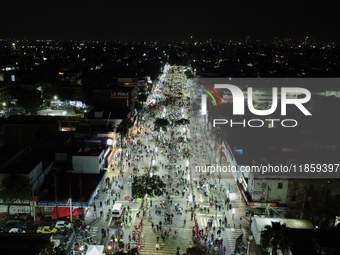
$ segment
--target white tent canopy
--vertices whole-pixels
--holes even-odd
[[[296,229],[313,229],[314,227],[312,223],[310,221],[301,219],[296,219],[276,218],[275,218],[253,217],[252,219],[251,230],[254,236],[254,239],[257,245],[259,245],[261,240],[261,231],[265,229],[263,228],[267,225],[271,225],[271,222],[279,222],[286,225],[286,227]]]
[[[105,245],[88,245],[88,246],[87,250],[86,255],[101,255],[103,254],[104,246]]]

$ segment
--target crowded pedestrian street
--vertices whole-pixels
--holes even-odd
[[[245,216],[245,205],[231,173],[226,173],[222,176],[206,173],[198,175],[194,173],[196,165],[214,165],[218,159],[221,164],[228,165],[228,161],[219,157],[219,145],[214,136],[212,127],[207,124],[205,116],[201,115],[193,116],[190,106],[191,80],[187,79],[182,67],[166,65],[160,78],[149,95],[143,111],[139,113],[138,120],[119,144],[121,144],[114,162],[107,170],[107,175],[100,188],[97,196],[93,204],[87,211],[85,217],[85,228],[76,232],[75,243],[80,244],[94,243],[104,245],[106,254],[113,254],[118,251],[128,251],[133,249],[142,254],[150,255],[155,254],[184,254],[188,248],[198,248],[206,254],[234,254],[236,240],[242,233],[244,238],[248,235],[249,227],[249,220]],[[147,194],[143,197],[133,197],[132,190],[135,178],[142,175],[159,176],[165,186],[161,191],[161,196]],[[118,220],[112,216],[113,204],[122,204],[122,217]],[[157,126],[157,120],[167,119],[166,125]],[[242,249],[250,255],[251,247],[246,247],[242,243]]]

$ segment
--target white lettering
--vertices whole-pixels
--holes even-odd
[[[281,88],[281,115],[286,115],[286,105],[289,104],[295,104],[298,109],[305,115],[313,115],[301,104],[308,102],[311,98],[311,93],[307,89],[301,88],[285,87],[287,88]],[[287,94],[289,93],[301,93],[306,95],[306,97],[305,98],[289,99],[287,98]]]
[[[250,111],[252,113],[256,115],[262,116],[269,115],[273,113],[274,113],[277,108],[278,103],[277,88],[275,87],[273,88],[272,93],[273,97],[272,101],[272,105],[270,109],[262,110],[255,109],[253,105],[253,89],[250,87],[248,87],[248,94],[247,92],[248,98],[247,102],[248,104],[248,108]]]
[[[248,121],[248,126],[251,127],[262,127],[264,125],[264,121],[260,119],[252,119]],[[260,125],[254,125],[250,124],[253,122],[260,122]]]

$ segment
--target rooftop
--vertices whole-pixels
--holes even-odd
[[[55,201],[55,190],[57,189],[58,201],[67,201],[71,193],[73,202],[87,202],[90,200],[91,196],[101,182],[105,175],[105,170],[99,174],[85,174],[67,173],[61,172],[56,174],[56,189],[53,185],[54,181],[54,176],[52,173],[46,180],[44,185],[41,189],[46,191],[40,197],[39,201]]]

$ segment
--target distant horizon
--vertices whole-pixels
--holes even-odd
[[[179,39],[157,40],[158,39],[152,40],[151,39],[145,40],[139,39],[141,40],[125,39],[127,40],[119,39],[66,39],[44,38],[39,38],[11,37],[0,37],[0,41],[8,41],[12,40],[21,41],[51,41],[78,42],[82,41],[89,42],[125,42],[138,43],[149,42],[168,43],[170,42],[175,43],[179,43],[183,42],[187,43],[194,42],[209,42],[207,41],[216,42],[231,43],[236,42],[238,43],[243,42],[243,44],[248,36],[244,36],[244,38],[240,38],[226,39],[207,37],[208,38],[191,38],[189,37],[185,39]],[[270,42],[279,41],[285,42],[283,41],[288,40],[294,43],[302,42],[307,36],[297,37],[280,37],[276,36],[264,38],[258,38],[249,36],[249,43],[262,42],[266,43]],[[331,42],[336,43],[340,43],[338,39],[313,38],[308,36],[311,43],[327,43]]]

